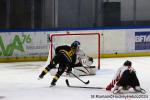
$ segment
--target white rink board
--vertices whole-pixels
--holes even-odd
[[[55,34],[66,33],[66,31],[43,31],[45,32],[39,31],[41,32],[0,32],[0,43],[1,41],[0,48],[0,57],[1,59],[6,58],[16,58],[16,62],[20,57],[46,57],[48,56],[50,43],[49,44],[48,38],[49,34]],[[144,29],[140,29],[136,28],[138,29],[117,29],[97,30],[78,30],[68,31],[71,33],[100,33],[100,54],[117,54],[115,53],[121,54],[126,53],[124,54],[131,53],[137,53],[135,52],[141,53],[146,52],[150,52],[150,47],[146,47],[149,49],[144,49],[144,48],[139,50],[135,49],[136,48],[135,44],[136,44],[135,38],[137,37],[135,36],[137,32],[141,32],[141,34],[145,32],[149,32],[147,34],[145,34],[146,38],[150,37],[149,33],[150,33],[150,29],[146,28]],[[85,52],[92,55],[92,56],[96,56],[97,54],[93,48],[96,48],[97,43],[93,41],[94,40],[98,40],[94,37],[92,37],[92,41],[91,40],[87,38],[87,40],[81,39],[83,45],[81,46],[84,48],[92,48],[90,49],[85,49]],[[67,39],[63,40],[63,44],[67,44],[65,40]],[[148,42],[146,43],[150,45],[150,44]],[[67,40],[69,40],[69,36],[68,38]],[[141,47],[142,48],[142,44]]]
[[[13,57],[24,57],[41,56],[46,56],[48,55],[49,45],[49,44],[47,40],[47,34],[49,33],[41,32],[2,32],[0,36],[1,40],[0,43],[1,41],[0,48],[0,58]]]

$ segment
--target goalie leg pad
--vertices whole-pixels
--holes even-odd
[[[96,67],[95,66],[91,66],[85,67],[86,66],[82,66],[80,67],[75,67],[72,72],[76,75],[78,76],[82,76],[95,75],[96,73]]]

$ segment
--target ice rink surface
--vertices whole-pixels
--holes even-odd
[[[101,69],[96,71],[96,75],[92,76],[86,76],[80,77],[81,79],[85,81],[90,80],[90,82],[87,86],[75,78],[67,77],[62,76],[58,81],[56,86],[50,88],[49,86],[51,81],[53,77],[49,74],[48,74],[41,80],[37,80],[37,78],[40,73],[42,69],[42,66],[45,65],[45,62],[28,62],[6,63],[0,63],[0,100],[150,100],[150,57],[132,57],[128,58],[109,58],[101,59]],[[110,82],[113,77],[113,76],[116,71],[126,60],[129,60],[133,62],[133,66],[135,69],[140,82],[142,88],[144,88],[147,92],[146,94],[134,93],[129,93],[117,95],[113,95],[111,92],[101,89],[84,89],[70,88],[66,86],[65,79],[69,79],[70,84],[72,85],[83,86],[102,87],[106,87]]]

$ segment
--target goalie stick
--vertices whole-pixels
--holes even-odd
[[[68,79],[66,79],[66,83],[68,87],[75,88],[81,88],[94,89],[106,89],[102,87],[90,87],[78,86],[71,86],[69,83]]]

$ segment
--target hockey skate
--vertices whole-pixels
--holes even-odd
[[[122,86],[118,87],[120,86],[116,86],[113,91],[113,94],[121,93],[121,90],[124,88]]]
[[[37,79],[39,80],[43,79],[43,78],[46,73],[43,71],[42,72]]]
[[[38,77],[37,80],[40,80],[44,78]]]
[[[145,94],[147,92],[139,86],[137,86],[133,89],[137,92],[141,92],[139,93]]]
[[[139,91],[143,94],[147,93],[145,92],[147,91],[141,88],[141,91]]]
[[[57,84],[53,84],[51,83],[50,87],[53,87]]]
[[[43,77],[41,73],[37,79],[39,80],[43,79]]]
[[[57,83],[53,80],[51,83],[50,87],[54,87],[56,84]]]
[[[48,87],[54,87],[56,85],[51,85]]]

